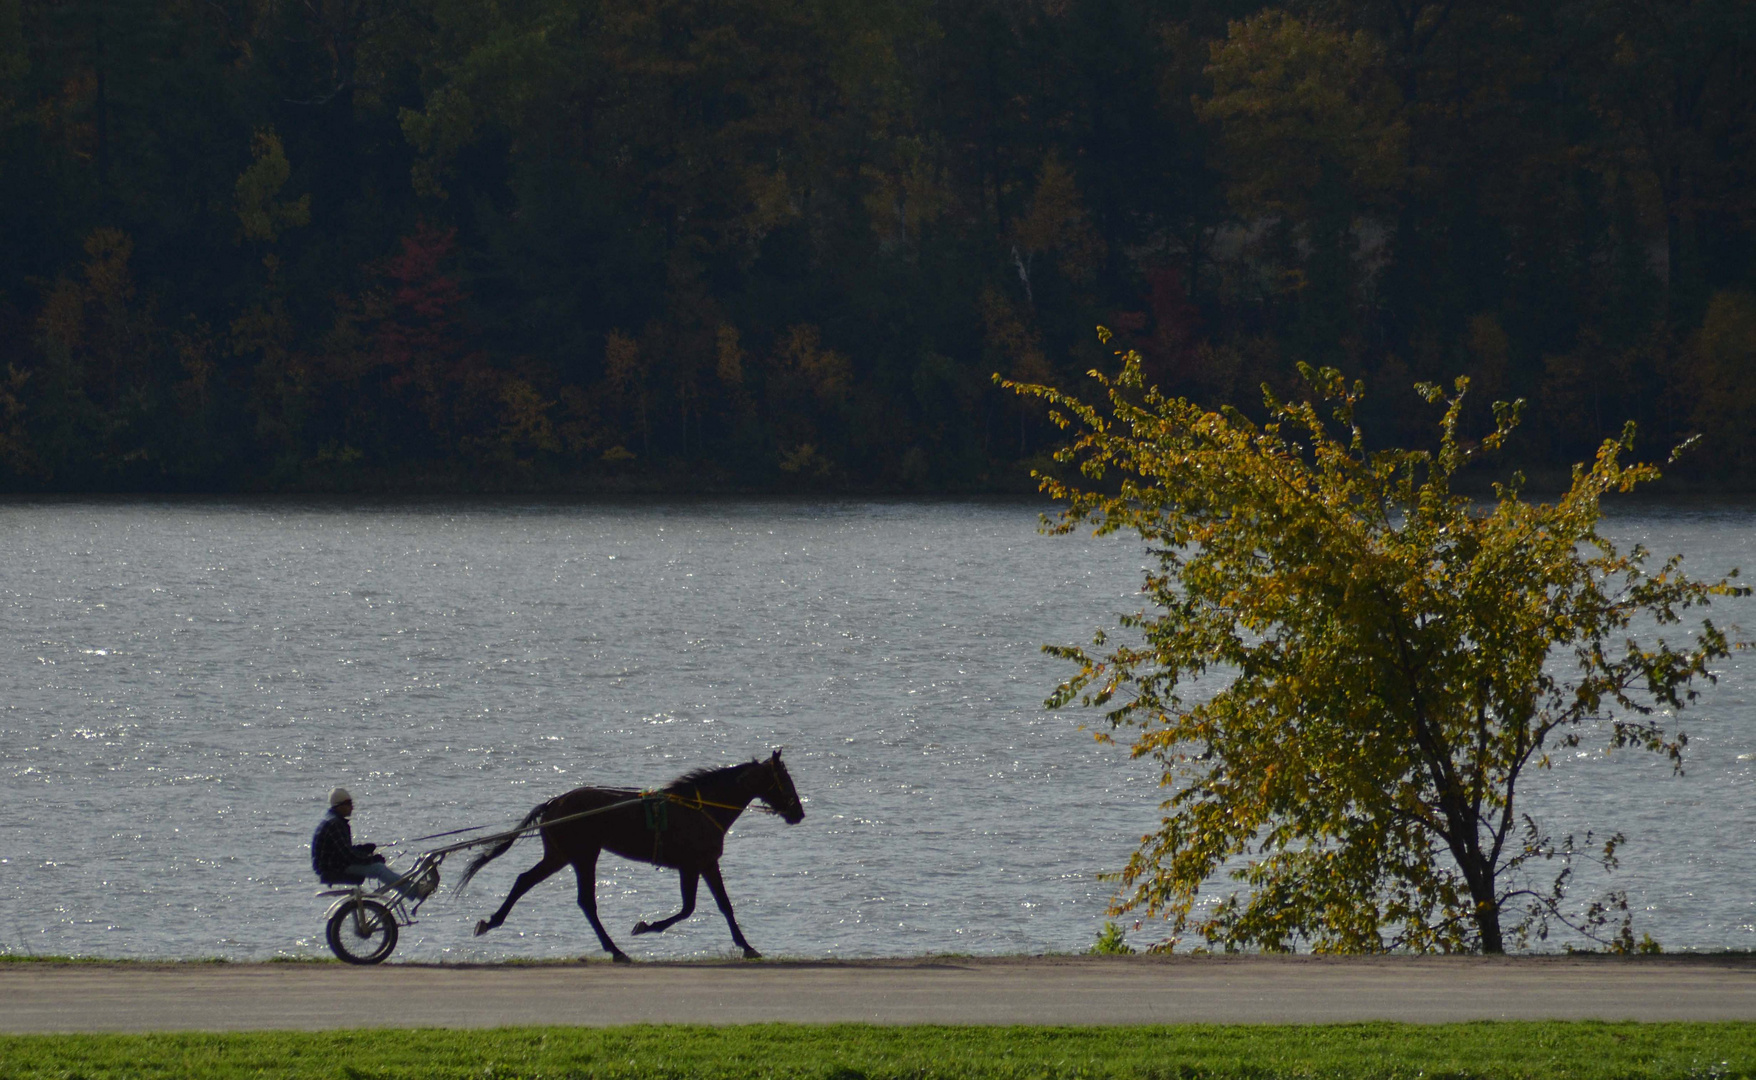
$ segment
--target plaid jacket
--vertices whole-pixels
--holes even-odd
[[[320,880],[327,883],[358,883],[361,879],[348,873],[348,868],[357,863],[369,861],[371,849],[353,844],[348,820],[332,809],[321,819],[312,837],[312,866]]]

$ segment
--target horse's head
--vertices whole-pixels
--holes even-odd
[[[758,782],[757,797],[778,814],[790,825],[799,823],[804,817],[803,806],[789,773],[781,757],[781,751],[777,748],[766,761],[757,763],[761,778]]]

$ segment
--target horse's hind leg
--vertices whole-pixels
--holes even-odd
[[[681,910],[674,916],[650,924],[643,920],[637,923],[631,932],[635,935],[661,932],[690,916],[693,912],[696,901],[699,871],[679,869],[682,903]]]
[[[474,933],[477,937],[500,926],[518,899],[536,885],[566,865],[566,860],[551,854],[546,847],[543,859],[529,870],[519,875],[503,904],[491,917],[477,922]]]
[[[746,941],[734,916],[732,905],[726,892],[717,862],[704,868],[701,872],[720,909],[727,920],[734,943],[741,948],[745,959],[756,959],[762,955]]]
[[[604,928],[598,915],[595,897],[595,868],[598,852],[594,850],[587,855],[574,859],[574,866],[578,880],[578,902],[591,924],[599,939],[603,950],[610,953],[614,962],[623,963],[631,962],[630,958],[617,947]]]

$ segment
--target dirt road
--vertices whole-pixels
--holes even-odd
[[[1238,1023],[1386,1020],[1429,1022],[1517,1018],[1675,1020],[1756,1020],[1756,957],[1699,958],[1189,958],[927,959],[889,962],[455,967],[395,964],[362,969],[330,964],[0,964],[0,1032],[301,1029],[538,1024],[599,1025],[645,1022],[742,1023],[766,1021],[995,1024]]]

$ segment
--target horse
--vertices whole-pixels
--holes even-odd
[[[518,898],[569,863],[574,867],[578,883],[578,901],[604,949],[619,964],[631,960],[609,937],[598,915],[595,896],[595,867],[604,848],[627,859],[673,868],[679,872],[682,903],[679,913],[652,923],[641,920],[631,929],[634,935],[662,932],[693,913],[699,878],[704,878],[746,959],[761,958],[740,931],[718,867],[727,830],[753,800],[759,800],[791,826],[805,817],[801,802],[778,749],[767,759],[691,771],[655,792],[581,786],[533,808],[513,835],[473,859],[460,878],[460,890],[485,865],[503,854],[533,825],[539,826],[543,845],[543,859],[519,876],[498,911],[475,926],[476,937],[502,925]]]

